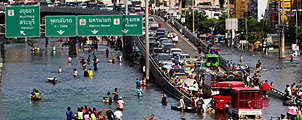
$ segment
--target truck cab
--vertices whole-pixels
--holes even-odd
[[[218,67],[219,65],[219,56],[215,54],[207,54],[206,57],[206,67],[209,67],[212,61],[214,64],[214,66]]]
[[[263,95],[260,89],[243,87],[239,87],[235,88],[232,88],[231,93],[231,104],[229,108],[229,113],[239,118],[253,118],[260,119],[262,115],[263,101],[262,95],[263,97]]]

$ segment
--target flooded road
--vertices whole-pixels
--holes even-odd
[[[141,98],[136,97],[135,79],[142,75],[140,67],[134,66],[130,67],[131,64],[124,60],[123,63],[112,64],[107,62],[104,51],[109,46],[99,46],[98,56],[100,61],[98,65],[98,70],[94,72],[93,78],[84,77],[82,67],[80,63],[79,57],[82,56],[87,60],[87,53],[80,52],[69,66],[67,58],[69,57],[68,47],[63,50],[58,47],[54,53],[52,50],[53,45],[59,46],[60,44],[57,39],[51,38],[49,44],[46,48],[44,39],[38,39],[28,40],[28,43],[34,42],[34,46],[41,48],[39,52],[34,52],[30,51],[31,47],[24,43],[15,43],[5,44],[5,55],[2,80],[0,90],[0,120],[19,120],[23,119],[42,120],[46,119],[53,120],[59,120],[66,119],[66,110],[69,105],[74,113],[78,107],[83,107],[87,104],[91,108],[95,107],[99,110],[104,107],[115,111],[117,104],[113,103],[110,105],[101,101],[108,91],[112,93],[115,87],[118,88],[125,102],[124,109],[124,120],[130,120],[143,119],[143,115],[149,118],[151,114],[154,114],[156,119],[160,120],[165,119],[178,119],[182,118],[191,119],[213,119],[209,116],[198,115],[194,113],[186,113],[182,114],[178,111],[171,110],[170,106],[179,102],[168,94],[169,106],[162,106],[161,101],[162,89],[155,84],[151,83],[144,89],[145,95]],[[38,89],[45,100],[35,102],[30,100],[30,95],[28,91],[34,88]],[[59,82],[55,85],[47,82],[47,78],[57,77]],[[79,71],[79,77],[73,78],[73,69],[75,68]],[[109,48],[110,52],[110,56],[117,55],[117,52]],[[63,73],[58,75],[57,71],[61,65]],[[93,69],[93,65],[91,64],[86,67]]]
[[[261,74],[261,81],[268,80],[268,83],[273,82],[275,86],[275,88],[283,92],[284,92],[286,84],[290,85],[295,82],[298,86],[302,85],[302,80],[301,82],[302,74],[301,75],[302,69],[301,67],[302,63],[301,56],[295,57],[293,62],[290,62],[289,60],[288,52],[285,52],[286,58],[284,59],[279,59],[279,54],[277,53],[269,53],[268,55],[262,54],[259,52],[253,52],[222,46],[215,46],[215,48],[218,48],[222,50],[222,51],[218,53],[225,58],[227,60],[233,60],[233,63],[238,63],[245,66],[246,64],[252,68],[254,70],[259,59],[262,63],[262,67],[264,70],[260,72]],[[271,98],[268,100],[264,100],[263,117],[264,118],[270,118],[271,115],[277,117],[281,116],[279,115],[281,114],[285,114],[286,110],[287,110],[288,106],[284,106],[282,105],[282,101],[278,98]],[[240,63],[240,55],[244,56],[243,57],[243,61],[244,62]],[[251,74],[255,72],[251,71]]]
[[[162,106],[160,97],[163,92],[163,89],[152,83],[144,88],[145,95],[141,98],[137,97],[135,91],[135,79],[142,75],[140,66],[134,66],[130,63],[124,60],[123,63],[112,64],[107,62],[108,60],[105,56],[105,50],[108,46],[99,45],[98,55],[100,62],[98,65],[98,70],[94,72],[94,78],[83,77],[83,71],[78,57],[82,56],[87,60],[87,53],[79,52],[78,56],[73,58],[72,64],[68,64],[67,58],[69,57],[68,47],[63,50],[58,47],[54,53],[52,50],[53,45],[59,46],[60,44],[55,37],[49,40],[49,44],[46,48],[44,39],[37,39],[29,40],[28,43],[34,42],[34,46],[40,47],[40,52],[32,52],[27,44],[23,43],[16,43],[5,44],[5,54],[2,80],[0,88],[0,120],[15,120],[28,119],[37,120],[46,119],[59,120],[66,119],[65,113],[69,105],[74,113],[78,107],[82,107],[87,104],[92,108],[95,107],[99,110],[104,107],[115,111],[117,104],[115,103],[110,104],[101,102],[108,91],[112,93],[115,87],[118,88],[125,102],[124,111],[124,120],[133,120],[142,119],[145,115],[148,119],[152,113],[157,120],[177,120],[183,118],[187,120],[204,119],[226,119],[228,114],[218,113],[214,116],[210,116],[206,114],[186,113],[180,113],[179,111],[171,110],[170,106],[178,103],[178,101],[168,94],[168,106]],[[221,53],[226,59],[233,59],[236,63],[240,60],[238,55],[242,54],[244,58],[244,64],[255,65],[260,57],[264,68],[269,70],[262,72],[262,80],[267,79],[274,82],[276,88],[283,90],[285,85],[294,82],[299,83],[300,75],[299,59],[292,63],[280,61],[276,55],[264,56],[249,52],[243,52],[234,49],[224,50],[225,48],[220,48],[223,50]],[[271,115],[278,116],[286,111],[286,107],[282,106],[282,101],[277,98],[272,98],[264,101],[265,105],[263,109],[263,118],[268,119]],[[29,88],[34,88],[38,89],[45,100],[35,102],[30,100]],[[56,86],[46,81],[50,77],[57,77],[59,82]],[[73,78],[73,69],[75,68],[79,71],[79,77]],[[118,51],[112,49],[110,49],[110,56],[117,55]],[[58,75],[57,71],[60,65],[64,73]],[[91,64],[86,67],[93,69],[93,65]]]

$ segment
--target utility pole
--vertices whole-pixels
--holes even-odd
[[[179,7],[179,14],[182,15],[182,0],[180,0]]]
[[[149,55],[149,17],[148,13],[149,15],[148,11],[149,13],[148,6],[148,0],[145,0],[145,45],[146,49],[145,53],[145,57],[146,73],[146,80],[149,81],[150,72],[150,68]]]
[[[230,16],[229,9],[229,0],[227,0],[227,8],[228,18],[228,20]],[[229,36],[230,32],[230,30],[228,30],[227,38],[227,42],[226,46],[228,46],[228,42],[230,34]]]
[[[193,26],[192,31],[194,34],[195,26],[195,22],[194,18],[195,20],[194,11],[194,6],[195,0],[192,0],[192,10],[193,14],[192,12],[193,18]]]
[[[127,1],[129,0],[125,0],[125,2],[126,14],[124,15],[128,15],[128,5]]]
[[[246,39],[248,42],[248,35],[247,22],[247,17],[245,17],[245,23],[246,35]]]
[[[169,0],[169,10],[171,10],[171,0]]]
[[[284,22],[285,24],[284,19],[284,0],[282,0],[282,24],[281,22],[282,26],[282,31],[281,35],[282,33],[281,43],[281,47],[280,56],[278,57],[283,58],[285,58],[284,51],[285,47],[284,49],[285,45],[285,40],[284,29],[285,25]]]

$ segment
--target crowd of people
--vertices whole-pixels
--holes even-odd
[[[103,108],[99,111],[97,111],[97,109],[95,107],[92,109],[86,105],[84,106],[86,107],[81,107],[77,108],[77,112],[75,113],[73,113],[72,109],[71,111],[71,107],[68,107],[66,112],[67,120],[73,120],[71,119],[82,120],[121,120],[123,115],[122,108],[121,110],[118,106],[115,112],[111,111],[113,110],[108,110],[105,108]]]

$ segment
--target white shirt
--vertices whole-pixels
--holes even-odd
[[[291,91],[290,87],[287,87],[287,89],[289,93],[290,97],[292,95],[292,91]]]
[[[180,99],[180,107],[185,107],[183,106],[184,102],[183,99]]]
[[[115,113],[114,111],[115,118],[120,119],[121,119],[123,115],[121,111],[116,111]]]
[[[146,68],[147,67],[143,66],[143,72],[146,72]]]
[[[246,82],[247,80],[249,83],[251,76],[247,76]]]
[[[294,106],[291,106],[291,109],[295,111],[298,111],[298,108]]]

